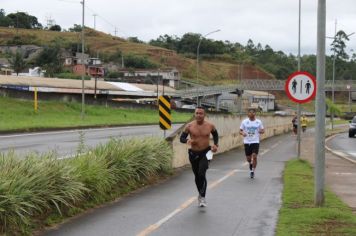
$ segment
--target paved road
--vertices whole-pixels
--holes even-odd
[[[348,133],[342,133],[336,135],[330,139],[326,142],[326,145],[330,148],[337,154],[344,156],[353,160],[356,161],[356,138],[350,138],[348,137]]]
[[[29,133],[5,135],[0,135],[0,152],[6,152],[12,149],[17,153],[22,154],[32,152],[36,152],[43,153],[55,150],[60,156],[65,156],[74,154],[79,146],[80,140],[80,133],[83,132],[85,145],[89,147],[94,147],[100,143],[104,143],[113,138],[117,138],[139,136],[156,136],[163,135],[163,131],[159,129],[159,125],[147,125],[145,126],[133,126],[109,128],[89,129],[80,130],[58,131],[49,132]],[[167,131],[167,136],[178,128],[183,124],[177,124],[172,126],[171,130]]]
[[[207,196],[208,208],[198,208],[196,200],[197,193],[191,170],[187,169],[161,184],[144,189],[121,199],[116,202],[90,212],[63,225],[57,229],[53,229],[42,234],[48,236],[64,235],[68,236],[115,235],[125,236],[130,235],[160,235],[168,236],[195,235],[214,236],[218,235],[269,236],[274,235],[278,213],[281,203],[282,181],[282,174],[286,160],[296,156],[295,143],[295,138],[289,134],[271,138],[262,142],[258,166],[255,179],[250,179],[247,165],[242,148],[238,149],[216,156],[211,163],[208,172],[208,189]]]

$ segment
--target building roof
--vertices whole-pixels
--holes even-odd
[[[0,75],[0,85],[10,85],[23,86],[42,87],[57,88],[78,89],[82,88],[82,80],[65,79],[51,78],[38,77],[18,76],[10,76]],[[98,80],[97,83],[97,89],[105,90],[118,91],[124,91],[135,92],[139,91],[148,92],[157,92],[157,85],[145,84],[121,83],[117,83],[102,81]],[[85,89],[95,89],[95,80],[85,80]],[[164,90],[167,92],[174,92],[175,90],[165,85]],[[158,89],[160,91],[164,89],[160,85]]]

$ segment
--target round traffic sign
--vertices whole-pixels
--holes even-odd
[[[316,82],[315,77],[308,73],[309,72],[296,72],[290,75],[287,80],[285,84],[285,90],[289,98],[293,101],[299,103],[305,103],[311,100],[315,97],[316,93]]]

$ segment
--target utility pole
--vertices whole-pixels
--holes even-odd
[[[97,14],[93,14],[94,20],[94,30],[96,30],[96,18]]]
[[[324,192],[325,170],[325,103],[325,40],[326,18],[326,0],[318,0],[317,25],[317,86],[315,109],[316,113],[315,140],[315,163],[314,172],[315,184],[314,201],[316,206],[319,207],[324,205]]]
[[[196,81],[198,84],[199,70],[199,50],[202,40],[207,36],[214,33],[221,31],[222,30],[219,29],[215,30],[206,34],[205,35],[200,37],[197,48],[196,64]]]
[[[301,118],[301,105],[302,104],[298,103],[297,108],[297,119],[298,123],[297,128],[297,141],[298,145],[297,150],[297,155],[299,159],[301,155],[301,126],[300,122]],[[301,57],[300,53],[301,47],[301,0],[299,0],[299,14],[298,33],[298,73],[301,69]]]
[[[82,82],[82,101],[81,118],[84,119],[85,109],[85,105],[84,107],[85,102],[84,81],[84,76],[86,71],[86,67],[84,61],[84,49],[85,51],[84,44],[84,22],[85,4],[85,0],[82,0],[82,33],[81,31],[82,35],[82,69],[83,69],[82,74],[82,78],[81,76]]]

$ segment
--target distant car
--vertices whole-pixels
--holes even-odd
[[[285,111],[275,111],[274,114],[276,116],[285,116],[289,114]]]
[[[349,136],[350,138],[355,136],[356,132],[356,117],[355,115],[351,121],[350,120],[349,132]]]
[[[193,105],[183,105],[182,108],[185,109],[195,109],[196,107],[196,106],[192,104]]]

